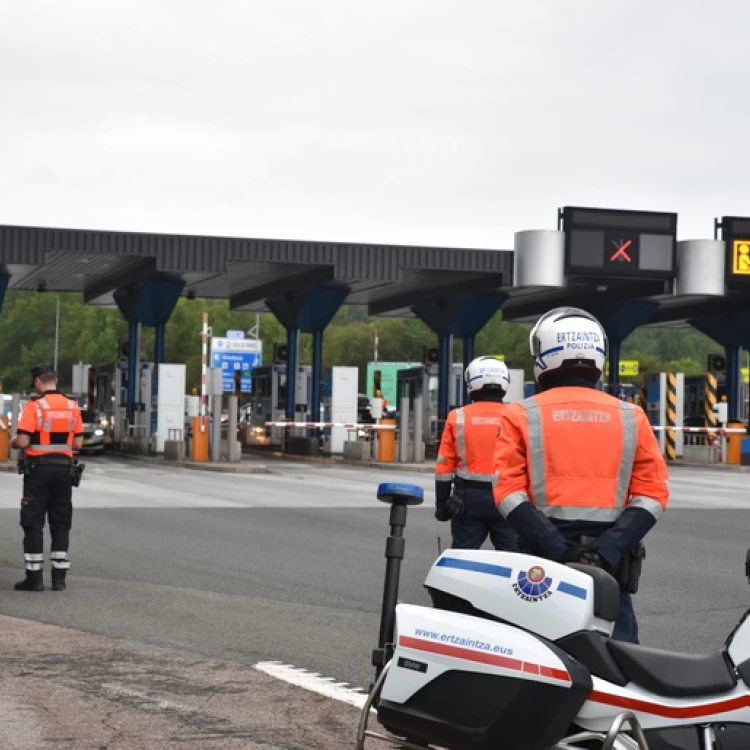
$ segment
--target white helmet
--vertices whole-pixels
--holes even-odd
[[[548,373],[567,367],[585,368],[588,372],[597,371],[596,380],[603,372],[608,351],[606,334],[598,320],[586,311],[571,307],[562,307],[551,310],[541,317],[532,330],[530,336],[530,345],[531,353],[534,358],[533,369],[534,378],[538,382]]]
[[[510,378],[508,369],[504,362],[493,356],[483,356],[473,360],[467,367],[465,371],[465,381],[469,393],[477,392],[486,387],[498,387],[506,394],[510,383]]]

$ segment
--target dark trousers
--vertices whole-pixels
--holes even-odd
[[[632,597],[631,593],[620,591],[620,600],[619,615],[612,634],[612,639],[637,644],[639,643],[639,631],[633,605]]]
[[[619,615],[612,634],[612,639],[637,644],[639,643],[639,628],[634,609],[632,595],[625,591],[620,590]],[[610,524],[601,524],[590,522],[568,522],[555,524],[566,539],[578,541],[580,535],[597,537],[610,528]]]
[[[45,523],[48,519],[51,541],[51,557],[54,571],[63,578],[69,566],[68,558],[69,538],[73,515],[72,500],[72,480],[70,467],[62,465],[45,465],[35,467],[32,473],[24,477],[20,521],[24,534],[23,546],[27,572],[42,571],[44,540],[43,536]]]
[[[489,535],[492,544],[496,550],[518,551],[517,533],[500,515],[495,505],[491,488],[466,487],[463,491],[465,507],[464,514],[451,518],[451,529],[453,540],[452,547],[459,549],[480,549]]]

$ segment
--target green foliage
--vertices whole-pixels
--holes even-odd
[[[437,346],[437,338],[421,321],[369,318],[365,307],[351,306],[340,309],[324,335],[324,369],[339,365],[357,366],[364,385],[366,363],[373,360],[375,335],[379,331],[379,361],[422,361],[424,347]],[[57,293],[8,292],[0,317],[0,372],[5,392],[27,390],[29,369],[40,361],[53,361]],[[60,320],[58,363],[62,388],[70,389],[73,364],[79,361],[98,365],[112,362],[117,356],[119,342],[128,338],[128,327],[118,310],[84,305],[78,294],[60,294]],[[180,299],[167,326],[166,337],[166,360],[187,364],[187,388],[200,387],[202,314],[207,310],[211,329],[218,336],[230,329],[247,331],[256,324],[256,315],[230,311],[228,302]],[[658,372],[667,368],[693,375],[704,371],[707,353],[722,351],[711,339],[693,329],[669,330],[640,329],[627,338],[622,347],[622,360],[638,359],[642,372]],[[529,326],[505,323],[498,312],[477,336],[475,348],[477,356],[484,354],[503,355],[512,368],[524,368],[530,380],[532,363],[528,345]],[[273,315],[263,314],[259,319],[266,362],[270,362],[273,344],[286,341],[286,331]],[[142,354],[147,360],[153,357],[154,331],[145,328],[142,332]],[[302,335],[300,341],[300,362],[310,364],[312,357],[312,336]],[[462,341],[454,343],[454,361],[461,361]]]

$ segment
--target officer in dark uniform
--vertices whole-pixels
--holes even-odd
[[[74,452],[80,450],[83,440],[83,424],[80,410],[76,401],[61,393],[57,388],[58,380],[52,364],[40,364],[31,369],[32,387],[38,392],[25,405],[12,446],[24,451],[23,465],[24,475],[20,522],[24,532],[24,554],[26,578],[15,585],[15,589],[21,591],[44,591],[43,574],[44,553],[43,530],[48,518],[51,538],[52,588],[56,591],[63,591],[66,586],[66,575],[69,568],[69,534],[72,523],[72,490],[76,475]]]

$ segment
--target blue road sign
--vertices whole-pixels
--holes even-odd
[[[262,342],[258,340],[219,338],[213,338],[211,344],[211,366],[222,369],[222,388],[224,392],[233,392],[235,387],[234,383],[235,371],[239,370],[242,374],[241,383],[241,393],[248,393],[252,391],[252,381],[251,374],[253,369],[262,365]]]

